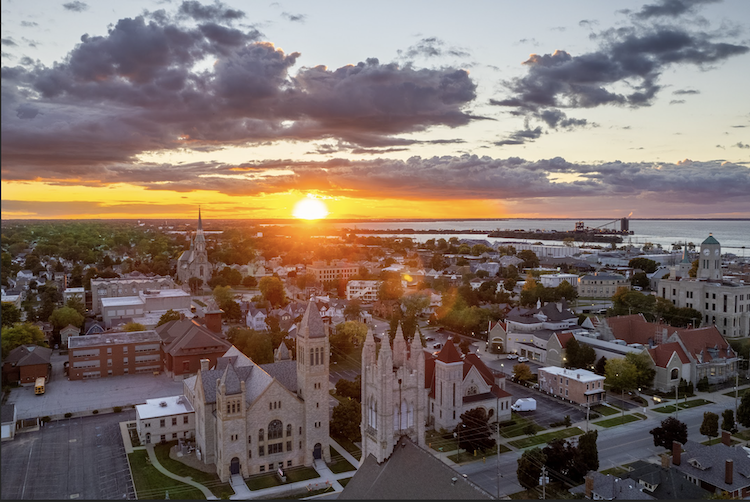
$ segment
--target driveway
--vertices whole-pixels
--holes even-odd
[[[3,443],[1,453],[2,464],[1,469],[2,480],[1,495],[3,500],[36,499],[135,499],[132,482],[118,422],[135,419],[135,411],[121,413],[75,418],[49,422],[38,431],[18,434],[15,440]]]

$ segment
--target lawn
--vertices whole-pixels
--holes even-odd
[[[530,418],[523,417],[514,412],[512,414],[515,424],[503,427],[500,428],[500,435],[505,438],[511,438],[525,435],[524,429],[529,423],[533,423],[536,431],[539,432],[545,430],[545,427],[538,425]]]
[[[534,436],[531,436],[513,441],[508,444],[517,448],[525,448],[542,444],[546,444],[554,439],[561,438],[566,438],[583,434],[583,430],[578,427],[573,427]]]
[[[229,483],[222,483],[216,473],[208,473],[195,469],[169,457],[170,448],[176,444],[176,440],[163,444],[156,444],[154,447],[155,454],[162,466],[169,471],[179,476],[187,477],[191,477],[193,481],[202,484],[211,490],[213,494],[219,498],[228,498],[235,494]]]
[[[133,480],[138,498],[143,499],[165,499],[168,491],[170,499],[205,499],[203,493],[199,490],[193,487],[170,478],[161,473],[153,466],[148,458],[148,453],[144,450],[138,450],[129,454],[128,458],[131,468]]]
[[[449,455],[448,458],[454,462],[460,464],[472,461],[476,461],[480,458],[486,459],[487,457],[494,456],[497,450],[497,446],[490,449],[485,452],[479,452],[475,455],[471,452],[463,450],[458,454]],[[505,453],[511,451],[508,447],[503,444],[500,444],[500,454]]]
[[[269,473],[256,475],[246,479],[246,484],[250,490],[256,490],[273,487],[305,480],[317,478],[319,475],[313,468],[307,467],[292,467],[284,470],[287,478],[286,484],[280,481],[275,473]]]
[[[602,475],[612,475],[616,477],[619,477],[631,471],[627,467],[623,466],[616,466],[611,468],[600,471]]]
[[[339,484],[343,487],[347,487],[346,486],[352,478],[351,477],[349,478],[338,479]]]
[[[738,397],[741,398],[743,397],[745,393],[750,392],[750,388],[746,388],[744,389],[740,389],[737,393]],[[729,397],[735,397],[735,392],[733,389],[732,391],[722,394]]]
[[[736,437],[743,440],[750,440],[750,429],[747,429],[732,435]]]
[[[332,462],[329,466],[330,470],[335,474],[355,470],[355,467],[351,465],[352,464],[338,452],[335,448],[331,447],[330,449]]]
[[[592,422],[592,424],[607,428],[632,422],[640,420],[639,418],[632,415],[627,415],[623,416],[619,415],[609,419]]]
[[[444,439],[441,434],[437,431],[432,430],[428,430],[425,435],[425,439],[430,448],[436,451],[452,451],[457,449],[457,441],[452,437],[449,439]]]
[[[721,437],[717,437],[702,442],[700,443],[709,446],[716,444],[721,443]],[[731,441],[731,445],[733,446],[740,443],[742,442],[732,438]]]
[[[361,450],[358,446],[348,439],[340,436],[332,435],[332,439],[335,441],[354,457],[355,459],[360,460],[361,458]]]
[[[686,409],[695,407],[707,404],[713,404],[713,402],[703,399],[695,399],[693,400],[679,403],[678,405],[679,409]],[[663,406],[658,408],[654,408],[653,411],[661,413],[674,413],[675,409],[674,405],[669,405],[667,406]]]
[[[609,406],[603,405],[598,405],[591,407],[591,411],[598,413],[601,415],[606,416],[615,415],[613,414],[619,413],[619,411]]]

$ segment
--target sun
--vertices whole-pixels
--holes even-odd
[[[315,220],[324,218],[329,214],[326,205],[320,200],[310,196],[309,196],[297,203],[294,208],[293,215],[296,218],[310,220]]]

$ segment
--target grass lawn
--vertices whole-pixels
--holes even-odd
[[[530,418],[523,417],[514,412],[512,415],[513,419],[516,423],[512,425],[501,427],[500,431],[500,435],[505,438],[511,438],[521,436],[525,434],[523,430],[529,423],[533,423],[536,431],[539,432],[545,430],[546,428],[537,424]]]
[[[606,416],[615,415],[613,414],[619,413],[619,411],[609,406],[603,405],[598,405],[591,407],[591,411],[598,413],[601,415]]]
[[[341,484],[342,487],[346,487],[346,486],[352,478],[350,477],[348,478],[340,479],[338,480],[339,484]]]
[[[648,419],[647,418],[647,416],[641,413],[633,413],[633,415],[637,417],[642,420]]]
[[[165,499],[168,491],[171,499],[205,499],[203,493],[199,490],[193,487],[170,478],[159,472],[150,462],[148,458],[148,453],[144,450],[138,450],[129,454],[128,457],[138,498],[143,499]]]
[[[356,459],[359,460],[361,459],[361,450],[358,446],[348,439],[338,436],[332,436],[332,440],[333,439]]]
[[[744,389],[740,389],[737,393],[738,397],[741,398],[743,397],[745,393],[750,392],[750,388],[746,388]],[[730,397],[735,397],[735,392],[733,389],[732,391],[724,393],[723,395]]]
[[[332,447],[330,448],[332,463],[328,465],[331,471],[335,474],[355,470],[355,467],[340,454],[335,448]]]
[[[456,438],[444,439],[438,431],[428,430],[425,434],[425,439],[430,448],[436,451],[452,451],[457,449],[458,445]]]
[[[286,468],[285,472],[287,477],[286,483],[282,483],[278,478],[275,473],[269,473],[252,476],[245,481],[250,490],[256,490],[302,481],[319,477],[319,475],[313,468],[307,467]]]
[[[620,477],[624,474],[625,474],[631,471],[627,468],[623,466],[616,466],[599,472],[602,472],[600,473],[606,475],[610,474],[616,477]]]
[[[750,440],[750,429],[746,429],[732,435],[740,439],[745,440]]]
[[[159,461],[164,468],[177,475],[185,477],[190,476],[192,480],[205,486],[211,490],[213,494],[219,498],[228,498],[235,493],[229,483],[222,483],[216,473],[208,473],[195,469],[169,457],[169,449],[176,444],[176,440],[165,444],[158,444],[154,446],[155,453]]]
[[[459,464],[472,461],[476,461],[483,457],[486,461],[487,456],[488,457],[496,455],[497,446],[490,449],[485,452],[477,452],[476,457],[473,452],[469,452],[462,450],[460,454],[449,455],[447,458]],[[500,454],[505,453],[511,451],[507,446],[500,444]]]
[[[679,409],[684,409],[691,408],[707,404],[712,404],[713,402],[707,400],[700,398],[702,399],[695,399],[690,401],[684,402],[680,402],[678,405]],[[653,411],[661,413],[674,413],[675,409],[674,405],[669,405],[667,406],[663,406],[658,408],[654,408]]]
[[[721,442],[721,437],[717,437],[701,442],[701,444],[702,444],[710,446]],[[731,445],[733,446],[740,443],[742,442],[732,438],[731,441]]]
[[[632,422],[640,420],[639,418],[632,415],[627,415],[623,416],[619,415],[618,416],[604,420],[601,420],[596,422],[592,422],[592,424],[607,428]]]
[[[510,442],[509,444],[517,448],[525,448],[542,444],[546,444],[556,438],[566,438],[583,434],[583,431],[578,427],[573,427],[534,436],[532,436]]]
[[[333,390],[329,390],[329,394],[336,399],[339,403],[343,403],[345,400],[346,399],[339,396],[335,393],[335,390],[331,389]]]

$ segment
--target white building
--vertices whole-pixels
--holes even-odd
[[[575,288],[578,289],[578,275],[574,274],[569,274],[559,273],[557,274],[545,274],[540,276],[540,280],[543,286],[547,288],[553,288],[558,286],[564,281],[566,281]]]
[[[145,404],[136,405],[136,419],[138,435],[142,444],[171,441],[180,438],[193,438],[195,434],[195,413],[193,407],[184,395],[150,399]]]
[[[77,296],[80,300],[82,304],[85,302],[85,290],[82,286],[78,288],[66,288],[63,293],[63,300],[65,304],[73,297]]]
[[[378,289],[381,281],[371,280],[350,280],[347,284],[346,295],[346,299],[350,301],[354,299],[358,299],[364,303],[372,303],[376,301]]]
[[[190,294],[180,289],[163,289],[159,290],[148,290],[140,291],[137,296],[132,296],[105,298],[99,299],[102,311],[102,318],[107,328],[111,328],[114,321],[127,318],[143,324],[148,328],[154,326],[159,319],[154,313],[162,314],[171,309],[182,313],[189,317],[193,316],[190,312]]]

